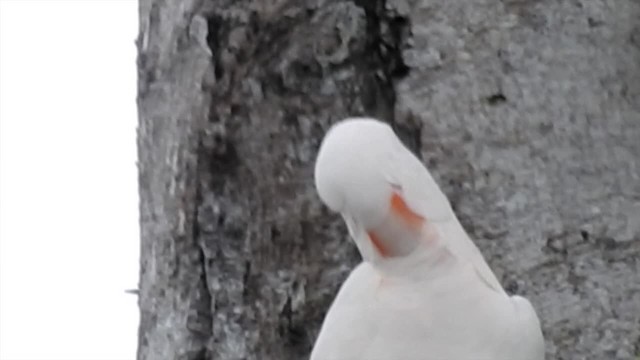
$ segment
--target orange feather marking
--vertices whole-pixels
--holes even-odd
[[[410,226],[415,229],[419,228],[423,225],[426,220],[425,218],[419,215],[409,208],[409,207],[401,196],[394,192],[390,200],[390,204],[391,210],[407,223]]]
[[[388,250],[384,245],[379,237],[372,231],[368,231],[367,233],[371,241],[375,248],[382,257],[386,258],[390,256],[390,254]]]

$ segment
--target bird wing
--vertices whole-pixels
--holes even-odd
[[[375,331],[375,317],[366,316],[367,306],[372,304],[372,295],[375,291],[375,287],[379,284],[380,277],[370,264],[363,262],[354,269],[341,287],[326,315],[310,356],[310,360],[348,359],[355,360],[365,360],[363,354],[368,346],[367,342],[376,336]]]
[[[531,303],[526,298],[515,295],[510,297],[510,299],[514,305],[518,319],[516,334],[517,341],[512,352],[521,354],[523,360],[539,360],[544,359],[545,353],[544,340],[539,319]]]
[[[479,278],[488,286],[495,291],[504,293],[503,289],[495,275],[489,267],[481,253],[462,227],[451,207],[448,199],[425,167],[416,156],[407,149],[403,144],[399,143],[397,149],[390,154],[391,171],[386,176],[388,181],[394,185],[399,186],[408,205],[416,212],[426,217],[427,221],[437,224],[439,229],[447,229],[447,238],[445,242],[451,253],[461,261],[466,262],[471,262]]]

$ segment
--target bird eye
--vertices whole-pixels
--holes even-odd
[[[402,192],[402,186],[399,184],[392,182],[390,182],[390,185],[394,191],[401,192]]]

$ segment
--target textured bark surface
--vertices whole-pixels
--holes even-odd
[[[451,200],[456,212],[507,289],[530,298],[542,319],[549,359],[631,359],[640,352],[640,20],[640,3],[633,0],[601,1],[470,1],[454,0],[417,1],[275,1],[140,0],[139,75],[139,148],[141,229],[140,330],[138,359],[305,359],[338,286],[360,259],[340,220],[322,207],[313,187],[312,165],[321,138],[332,123],[348,116],[369,115],[391,122],[406,143],[420,155]]]

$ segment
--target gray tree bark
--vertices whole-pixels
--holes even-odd
[[[322,207],[313,187],[312,166],[321,137],[333,122],[348,116],[367,115],[391,122],[406,143],[420,155],[451,200],[456,212],[507,289],[531,299],[542,321],[549,359],[632,359],[640,353],[640,2],[633,0],[524,1],[520,0],[356,0],[352,1],[234,0],[140,0],[139,71],[139,167],[141,227],[140,322],[138,359],[306,359],[324,315],[339,286],[359,257],[340,219]]]

